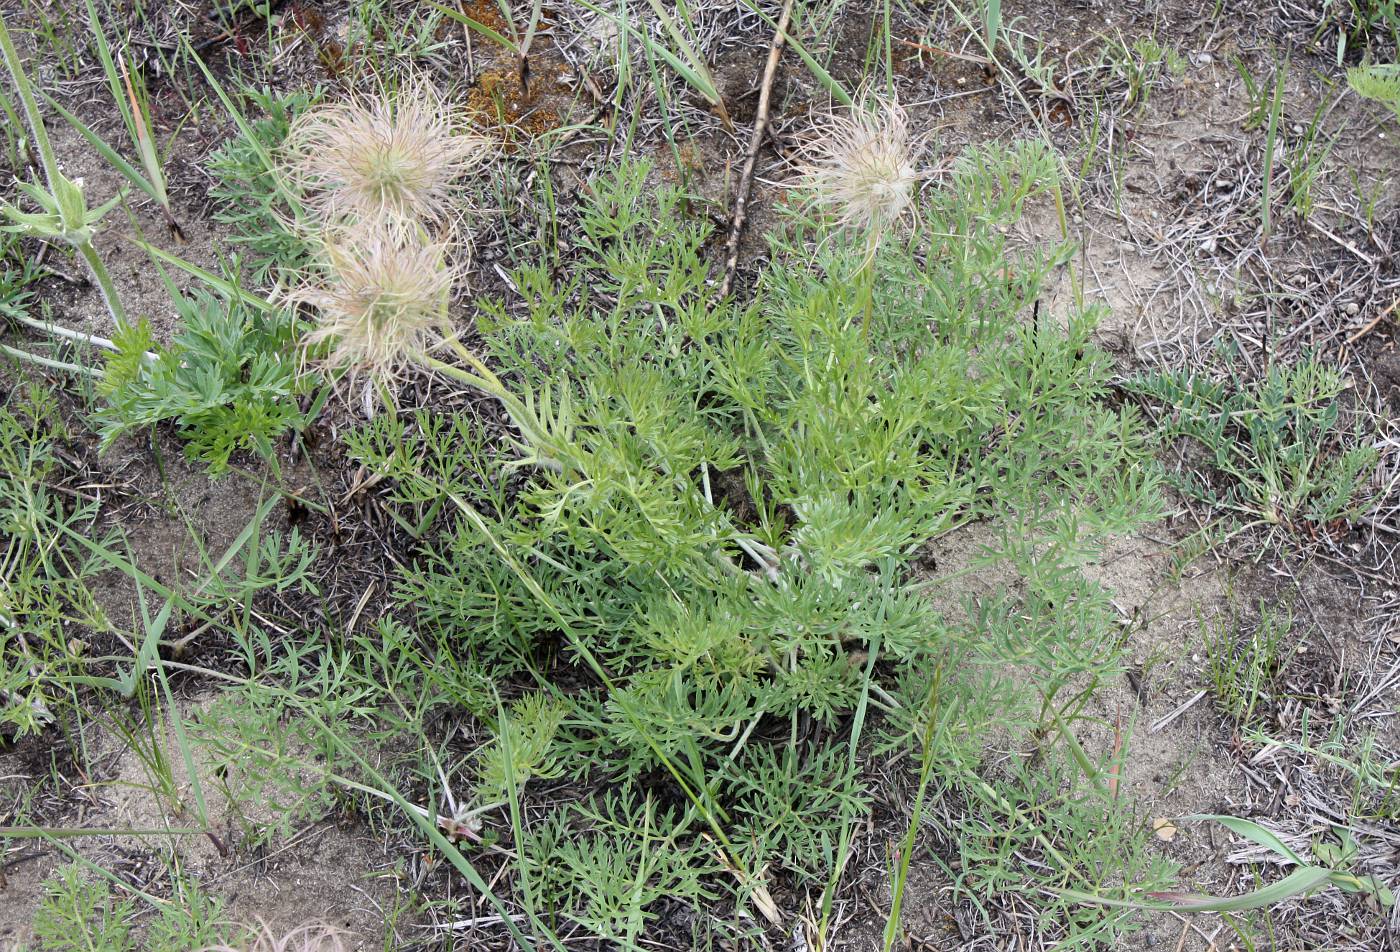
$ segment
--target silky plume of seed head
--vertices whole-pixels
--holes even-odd
[[[304,338],[309,348],[330,344],[324,359],[329,367],[346,369],[353,375],[393,377],[407,364],[421,358],[447,327],[447,304],[461,271],[450,263],[448,246],[425,239],[420,232],[378,224],[362,225],[327,232],[321,239],[319,268],[288,295],[291,302],[315,308],[315,327]]]
[[[280,935],[265,924],[261,925],[249,944],[242,947],[223,945],[207,947],[200,952],[347,952],[345,932],[322,922],[309,922]]]
[[[465,204],[464,177],[488,161],[494,152],[492,141],[469,131],[465,114],[447,102],[430,81],[411,80],[392,93],[384,91],[314,107],[295,119],[283,147],[283,167],[286,178],[300,192],[307,208],[323,223],[337,225],[349,221],[380,223],[418,223],[440,227],[454,224]]]
[[[894,100],[864,95],[862,104],[828,116],[799,154],[798,177],[793,184],[809,194],[813,205],[832,216],[836,227],[864,237],[871,255],[883,238],[912,207],[920,175],[914,161],[923,142],[911,136],[907,112]]]

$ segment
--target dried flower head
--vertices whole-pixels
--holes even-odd
[[[797,186],[810,192],[814,204],[833,213],[838,227],[864,234],[871,250],[911,207],[919,175],[913,159],[921,143],[911,138],[907,114],[896,101],[865,95],[863,105],[852,107],[843,114],[833,114],[802,151]]]
[[[421,356],[446,326],[448,298],[461,272],[449,263],[446,246],[424,240],[411,230],[380,225],[370,227],[360,226],[328,232],[321,240],[321,270],[288,295],[293,303],[310,305],[317,310],[316,327],[305,338],[309,346],[330,340],[333,345],[325,361],[331,366],[378,375],[393,375],[407,362]]]
[[[384,91],[312,108],[293,123],[284,146],[284,167],[288,180],[302,192],[309,207],[328,223],[353,221],[446,224],[453,220],[461,206],[463,177],[484,163],[493,154],[490,139],[466,131],[466,117],[444,99],[431,82],[419,79],[405,84],[392,94]]]
[[[279,936],[264,923],[260,927],[250,943],[243,949],[222,945],[205,948],[202,952],[346,952],[347,947],[344,940],[345,932],[322,922],[309,922]]]

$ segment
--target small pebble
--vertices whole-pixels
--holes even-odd
[[[1347,303],[1344,308],[1345,313],[1349,316],[1356,316],[1359,312],[1359,305],[1353,301]]]
[[[1205,240],[1202,244],[1202,251],[1207,254],[1213,254],[1217,251],[1218,245],[1217,241],[1213,236]]]

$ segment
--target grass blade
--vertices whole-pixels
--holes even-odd
[[[522,55],[520,44],[458,10],[432,0],[422,0],[429,6],[451,19],[456,21],[518,55]]]
[[[1185,821],[1213,821],[1219,823],[1237,834],[1286,858],[1300,867],[1309,865],[1275,834],[1269,830],[1249,820],[1232,816],[1220,815],[1197,814],[1183,817]]]
[[[144,176],[126,159],[81,120],[46,93],[39,91],[44,100],[112,166],[132,184],[164,207],[165,199],[162,190]]]
[[[181,270],[205,283],[228,298],[240,300],[266,313],[274,313],[279,310],[276,305],[265,298],[244,289],[236,283],[221,277],[158,247],[140,239],[133,238],[132,241],[155,258]]]
[[[1220,898],[1188,893],[1162,892],[1147,893],[1148,900],[1121,900],[1070,890],[1057,893],[1062,898],[1089,905],[1147,911],[1226,912],[1246,911],[1271,906],[1290,898],[1308,893],[1327,883],[1331,877],[1331,871],[1322,867],[1304,866],[1277,882],[1237,897]]]

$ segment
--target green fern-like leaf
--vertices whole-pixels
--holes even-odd
[[[267,316],[238,301],[227,301],[202,290],[174,302],[185,326],[170,348],[156,348],[154,360],[146,355],[154,345],[147,323],[117,329],[117,351],[109,356],[102,388],[109,405],[97,415],[104,445],[135,428],[173,420],[186,443],[188,456],[205,461],[214,475],[225,469],[233,452],[250,448],[271,459],[273,441],[302,418],[294,398],[309,386],[297,372],[294,333],[290,316]]]
[[[1348,84],[1357,94],[1385,105],[1400,119],[1400,64],[1372,64],[1348,69],[1347,74]]]

